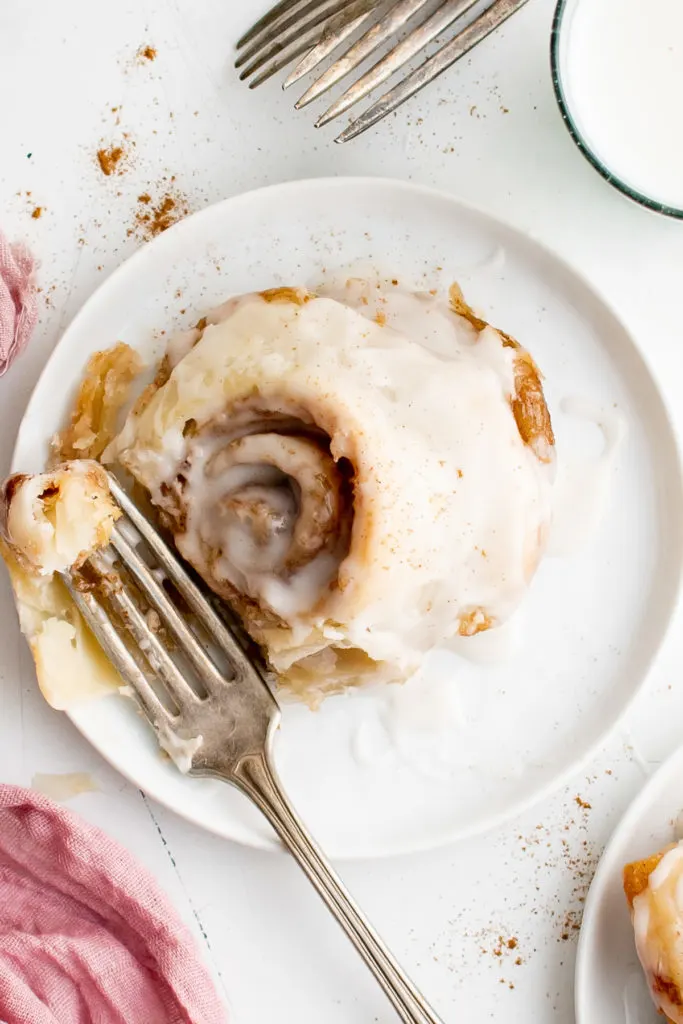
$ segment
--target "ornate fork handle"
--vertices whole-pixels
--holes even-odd
[[[341,881],[306,830],[284,793],[269,756],[264,752],[244,758],[228,779],[249,797],[267,818],[286,847],[296,860],[328,907],[353,943],[392,1003],[404,1024],[443,1024],[410,981],[353,900]]]
[[[246,653],[242,640],[216,611],[159,534],[113,477],[109,476],[110,491],[126,515],[126,533],[117,525],[112,534],[113,547],[91,557],[89,564],[100,583],[101,593],[82,588],[70,571],[61,575],[83,617],[124,680],[132,687],[164,746],[193,738],[188,776],[217,778],[237,786],[261,810],[348,935],[389,998],[404,1024],[441,1024],[360,911],[304,827],[284,793],[271,760],[272,741],[280,720],[280,709],[259,666]],[[229,663],[229,670],[212,659],[128,534],[132,533],[145,541],[163,578],[172,583]],[[140,593],[162,619],[187,661],[182,672],[138,605]],[[151,674],[177,710],[173,713],[149,680]],[[131,639],[147,659],[147,672],[131,652]],[[129,570],[125,578],[117,572],[120,559]],[[202,698],[192,685],[193,679],[205,693]],[[131,578],[138,583],[137,602]]]

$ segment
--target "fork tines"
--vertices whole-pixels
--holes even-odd
[[[480,0],[442,0],[435,9],[434,0],[395,0],[389,3],[372,0],[281,0],[237,42],[237,49],[242,51],[236,61],[241,80],[251,78],[250,88],[256,87],[297,58],[301,58],[282,85],[286,89],[320,67],[323,61],[360,29],[366,30],[348,45],[328,68],[323,69],[295,103],[297,110],[317,99],[354,71],[377,50],[397,36],[409,22],[413,22],[409,32],[341,94],[317,119],[315,127],[320,127],[343,113],[400,70],[451,27],[455,30],[451,38],[375,102],[334,140],[344,142],[362,133],[394,110],[442,73],[525,4],[527,0],[494,0],[473,20],[465,25],[466,17]]]
[[[81,570],[63,574],[63,578],[81,614],[127,684],[132,687],[150,721],[157,727],[173,721],[177,713],[235,681],[267,686],[261,670],[246,652],[240,639],[219,614],[173,552],[112,475],[108,473],[110,490],[124,514],[114,527],[109,547],[92,555]]]

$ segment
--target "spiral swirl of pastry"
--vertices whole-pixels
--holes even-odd
[[[261,400],[251,399],[198,429],[192,424],[186,428],[186,454],[173,480],[162,486],[163,507],[181,553],[191,562],[216,593],[253,615],[259,612],[263,622],[272,623],[311,611],[335,583],[339,566],[348,552],[353,518],[352,469],[347,459],[335,461],[330,452],[330,438],[314,425],[303,410],[269,410]]]

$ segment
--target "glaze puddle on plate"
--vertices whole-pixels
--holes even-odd
[[[615,408],[602,408],[580,396],[572,396],[560,400],[559,408],[562,413],[591,425],[600,436],[600,449],[592,454],[575,445],[573,450],[559,451],[558,456],[558,472],[555,486],[554,517],[548,552],[551,556],[570,557],[580,554],[594,540],[612,508],[612,492],[619,451],[626,438],[628,429],[625,417]]]
[[[572,558],[544,560],[524,606],[520,637],[508,636],[502,661],[482,643],[471,661],[450,654],[434,671],[451,673],[457,694],[452,700],[430,677],[430,704],[448,709],[430,742],[427,711],[420,730],[402,740],[403,756],[395,755],[396,723],[413,715],[420,696],[383,694],[378,706],[374,694],[358,691],[327,699],[318,712],[287,703],[276,753],[284,781],[300,813],[333,857],[385,855],[438,845],[491,827],[546,794],[587,758],[621,716],[640,687],[663,637],[679,586],[683,523],[680,466],[670,423],[653,380],[626,329],[584,280],[552,253],[518,231],[441,193],[383,179],[329,179],[288,183],[230,199],[181,222],[140,251],[98,290],[63,336],[34,393],[19,434],[13,467],[27,471],[42,468],[47,441],[62,421],[71,401],[63,381],[76,383],[90,352],[121,339],[149,354],[159,350],[159,334],[189,326],[230,295],[275,286],[337,279],[354,263],[397,277],[403,287],[429,291],[459,280],[471,305],[527,346],[542,368],[561,453],[578,453],[579,432],[588,432],[591,459],[605,448],[596,424],[561,412],[560,400],[575,395],[599,410],[617,409],[629,432],[611,462],[609,507],[588,547]],[[114,696],[72,711],[71,719],[101,753],[140,788],[194,822],[221,835],[260,846],[275,845],[266,824],[239,794],[214,781],[185,779],[160,755],[155,739],[129,702]]]

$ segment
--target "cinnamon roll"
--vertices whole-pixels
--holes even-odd
[[[627,865],[624,870],[624,888],[631,912],[637,952],[647,980],[651,995],[657,1009],[670,1024],[683,1024],[683,844],[679,843],[643,860]]]
[[[435,297],[351,282],[338,294],[312,294],[302,289],[282,288],[231,300],[171,346],[155,378],[105,453],[105,460],[119,462],[145,488],[180,551],[215,592],[232,605],[267,655],[282,684],[312,700],[320,693],[369,680],[402,680],[415,670],[425,652],[458,634],[466,637],[504,622],[520,603],[542,555],[549,525],[555,442],[537,368],[520,344],[476,316],[456,289],[449,305]]]

